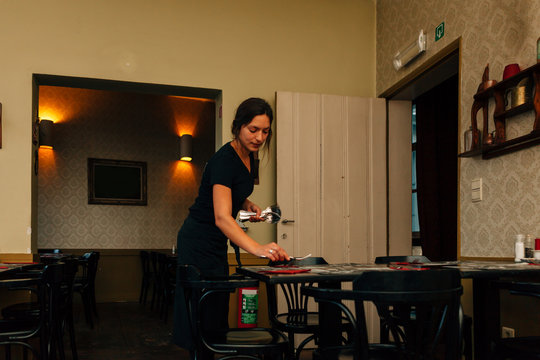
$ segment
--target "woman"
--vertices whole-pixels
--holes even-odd
[[[179,232],[177,241],[178,257],[178,264],[189,264],[196,265],[205,277],[228,276],[227,239],[251,254],[274,261],[290,260],[288,254],[275,242],[263,245],[259,244],[245,233],[235,221],[238,211],[242,209],[258,214],[249,221],[260,221],[261,208],[248,199],[254,188],[254,153],[263,147],[268,148],[272,133],[271,128],[273,113],[268,103],[261,98],[248,98],[238,108],[232,126],[233,140],[217,151],[208,162],[203,174],[197,198],[189,210],[189,214]],[[192,351],[195,345],[190,334],[184,294],[181,288],[177,286],[175,300],[175,322],[173,340],[177,345]],[[203,313],[212,327],[228,327],[228,294],[221,299],[217,299]]]

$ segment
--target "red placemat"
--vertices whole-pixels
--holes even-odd
[[[426,267],[422,267],[404,266],[390,266],[388,267],[394,270],[428,270],[431,268]]]

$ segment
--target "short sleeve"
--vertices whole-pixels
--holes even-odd
[[[237,172],[231,167],[232,162],[228,161],[224,156],[212,162],[210,170],[210,186],[217,184],[223,185],[227,187],[232,188],[233,184],[234,174]]]

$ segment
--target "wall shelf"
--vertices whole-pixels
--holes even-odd
[[[484,72],[483,80],[478,89],[477,93],[473,96],[474,100],[471,112],[471,127],[473,131],[473,140],[472,149],[457,155],[461,157],[472,157],[482,155],[482,159],[489,159],[526,148],[540,144],[540,62],[526,69],[511,77],[489,87],[485,87],[489,72],[488,66]],[[533,109],[535,113],[535,119],[532,131],[528,134],[510,140],[506,140],[506,119],[525,113]],[[523,104],[507,109],[505,107],[505,97],[507,92],[518,85],[519,81],[529,78],[531,93]],[[495,106],[493,118],[495,129],[495,138],[488,139],[489,130],[488,119],[488,109],[490,97],[495,99]],[[483,125],[484,139],[480,144],[480,133],[478,129],[476,117],[479,110],[483,111]]]

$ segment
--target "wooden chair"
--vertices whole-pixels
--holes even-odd
[[[291,282],[289,283],[281,283],[277,285],[267,285],[267,289],[269,312],[269,317],[273,327],[287,334],[289,340],[290,352],[294,354],[296,359],[299,359],[302,351],[311,340],[316,344],[318,343],[319,325],[319,312],[308,309],[308,297],[303,295],[300,290],[304,286],[313,286],[314,282]],[[320,257],[312,257],[301,260],[294,260],[286,264],[296,266],[305,266],[321,264],[328,264],[324,258]],[[287,308],[283,311],[278,311],[277,299],[281,292],[284,296]],[[308,335],[296,347],[295,343],[295,334]],[[270,261],[269,266],[279,264]],[[349,322],[345,319],[345,323]]]
[[[94,316],[98,317],[95,290],[95,283],[100,255],[100,253],[96,251],[92,251],[83,255],[79,259],[79,263],[81,271],[81,275],[75,278],[73,289],[75,292],[80,294],[82,299],[85,313],[86,322],[92,329],[94,326]]]
[[[318,349],[317,353],[323,358],[348,359],[433,359],[440,353],[444,353],[446,359],[458,360],[459,328],[459,300],[462,290],[458,270],[445,270],[378,271],[366,272],[353,282],[353,290],[346,290],[306,287],[301,290],[306,295],[311,296],[318,302],[325,302],[338,307],[354,326],[354,331],[349,344],[343,345],[333,345]],[[364,301],[374,303],[383,322],[389,327],[393,340],[385,344],[369,344],[364,308]],[[397,316],[392,310],[394,306],[402,307],[406,306],[414,309],[414,318],[409,311],[406,317]],[[342,303],[343,300],[355,300],[355,316],[351,310]],[[443,343],[443,349],[438,348]]]
[[[146,304],[147,300],[148,290],[150,289],[153,279],[153,274],[151,269],[150,258],[150,253],[145,250],[141,250],[140,252],[141,268],[142,272],[141,287],[139,299],[139,303]]]
[[[178,269],[178,286],[182,286],[185,294],[188,307],[191,326],[191,335],[196,343],[191,358],[196,359],[203,353],[208,351],[223,356],[219,359],[245,358],[252,359],[259,359],[261,355],[267,358],[283,359],[289,358],[287,338],[280,332],[274,329],[266,328],[204,328],[202,324],[202,314],[206,301],[215,295],[234,292],[237,288],[258,286],[258,281],[239,277],[232,277],[225,279],[203,279],[198,269],[192,265],[180,265]]]
[[[472,318],[464,314],[461,305],[460,307],[460,327],[462,334],[461,338],[463,343],[460,345],[465,360],[472,360],[472,354],[473,350],[472,345]],[[426,256],[420,255],[395,255],[393,256],[382,256],[376,257],[375,262],[377,264],[388,264],[396,262],[404,262],[412,264],[421,264],[432,263]],[[389,335],[390,335],[388,327],[381,323],[380,330],[380,339],[382,343],[389,343]]]
[[[20,345],[26,350],[30,350],[36,359],[65,359],[64,343],[63,336],[65,330],[69,331],[72,354],[72,359],[77,360],[77,354],[74,330],[72,308],[72,286],[78,262],[66,259],[66,261],[45,266],[41,271],[34,269],[17,274],[16,279],[0,281],[0,287],[5,287],[12,291],[30,291],[35,294],[34,301],[14,304],[2,309],[3,318],[0,322],[0,345],[6,345],[6,358],[10,360],[11,352],[11,345]],[[40,340],[40,351],[38,352],[27,340],[39,336]],[[27,278],[17,279],[26,275]]]

